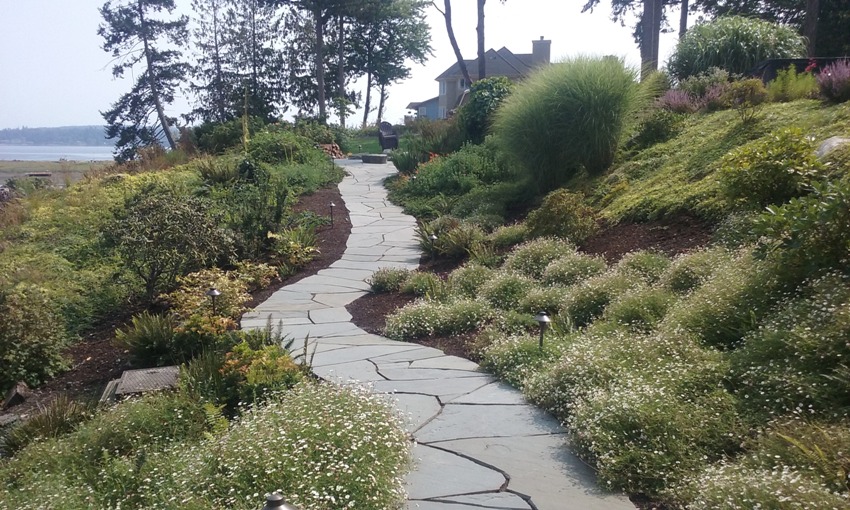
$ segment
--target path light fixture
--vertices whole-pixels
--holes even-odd
[[[540,333],[539,340],[539,348],[542,352],[543,347],[544,337],[545,331],[549,328],[551,323],[551,319],[545,311],[540,311],[534,318],[537,322],[539,326]]]
[[[220,291],[213,287],[212,287],[204,294],[209,297],[210,297],[211,301],[212,310],[212,314],[214,317],[217,313],[216,307],[217,301],[217,297],[221,295]]]
[[[334,225],[334,208],[336,207],[334,202],[330,202],[329,206],[330,208],[330,223],[332,229]]]
[[[301,510],[300,507],[287,503],[284,499],[283,496],[278,493],[266,494],[266,501],[265,505],[262,510],[280,509],[281,510]]]

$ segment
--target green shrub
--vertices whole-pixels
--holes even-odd
[[[543,68],[518,85],[516,91],[504,101],[496,116],[493,132],[507,153],[511,154],[542,192],[552,191],[582,169],[594,174],[604,171],[611,164],[624,132],[639,106],[641,90],[635,79],[636,72],[626,68],[621,60],[614,58],[601,58],[578,57]]]
[[[539,337],[535,335],[528,335],[512,336],[502,335],[493,340],[484,351],[481,364],[484,369],[493,373],[515,387],[522,388],[528,378],[559,357],[563,347],[561,343],[551,335],[544,339],[543,350],[539,346]]]
[[[604,319],[640,331],[650,331],[660,322],[675,299],[672,293],[664,289],[641,289],[619,297],[606,308],[603,315]]]
[[[179,324],[175,318],[169,315],[156,315],[145,311],[133,317],[130,325],[116,331],[116,341],[118,345],[127,349],[135,365],[140,366],[164,366],[187,361],[200,351],[202,346],[185,345],[182,340],[186,339],[175,331]]]
[[[721,159],[719,177],[724,194],[731,205],[757,210],[761,210],[770,204],[782,204],[804,193],[806,186],[818,177],[822,170],[822,166],[815,155],[813,144],[799,129],[783,129],[734,150]]]
[[[204,181],[211,185],[228,185],[236,182],[240,177],[238,161],[232,158],[218,157],[202,157],[197,159],[192,163],[199,173]]]
[[[705,345],[723,349],[734,348],[740,344],[745,335],[757,327],[758,321],[770,307],[781,285],[776,273],[768,265],[754,259],[751,253],[743,252],[734,257],[731,261],[716,268],[712,277],[701,286],[673,305],[659,327],[667,331],[682,331],[692,335]]]
[[[60,394],[45,406],[39,406],[38,410],[34,415],[27,418],[20,424],[15,425],[0,437],[0,451],[6,456],[12,456],[17,452],[36,440],[58,437],[71,432],[81,423],[89,419],[93,413],[93,407],[90,403],[73,400],[66,395]]]
[[[139,195],[128,199],[123,207],[114,211],[115,219],[104,227],[102,234],[108,246],[112,247],[128,269],[141,279],[145,287],[145,298],[149,300],[161,292],[174,288],[177,277],[212,263],[229,251],[230,240],[210,216],[208,202],[165,189],[149,188]]]
[[[801,73],[797,73],[796,66],[793,65],[788,68],[777,72],[777,77],[767,84],[768,100],[772,102],[787,102],[802,99],[809,99],[816,98],[819,92],[817,80],[814,75],[808,72]]]
[[[485,239],[486,235],[482,229],[476,225],[466,223],[462,223],[455,228],[450,230],[438,238],[436,242],[437,251],[442,255],[451,258],[465,258],[475,246],[479,244]]]
[[[601,274],[607,270],[607,265],[605,261],[602,257],[588,255],[578,252],[566,253],[562,254],[558,259],[552,261],[545,269],[542,276],[542,280],[544,284],[552,286],[568,286],[579,283],[591,277]]]
[[[162,297],[165,302],[169,304],[171,313],[181,319],[185,319],[197,314],[224,317],[236,320],[247,310],[245,306],[252,298],[247,291],[247,284],[237,273],[232,271],[226,272],[218,268],[211,268],[191,273],[177,278],[179,286],[176,290]],[[212,289],[216,289],[221,293],[215,299],[215,310],[213,310],[213,299],[206,293]]]
[[[523,223],[517,223],[509,225],[502,225],[488,235],[488,240],[495,248],[500,249],[510,248],[522,242],[527,238],[528,232],[528,227]]]
[[[411,275],[411,271],[403,268],[384,267],[377,270],[367,282],[370,286],[372,292],[379,293],[384,293],[399,292]]]
[[[707,249],[680,255],[675,258],[661,277],[660,282],[661,286],[677,294],[686,294],[697,288],[710,278],[718,268],[729,262],[730,255],[725,249],[724,248]]]
[[[401,286],[401,292],[413,294],[416,296],[421,297],[434,293],[436,287],[440,286],[443,282],[438,275],[428,272],[414,271],[409,273],[408,277]]]
[[[448,277],[447,282],[450,290],[452,294],[459,297],[474,298],[478,295],[482,286],[493,277],[495,271],[485,266],[474,264],[465,264],[451,273]]]
[[[761,256],[768,256],[780,263],[787,273],[804,277],[808,274],[815,274],[820,270],[846,266],[850,245],[850,236],[846,227],[850,222],[850,178],[834,183],[813,183],[810,195],[792,199],[788,204],[770,209],[756,220],[754,228],[762,243],[758,250]]]
[[[530,186],[524,180],[507,180],[509,181],[477,186],[464,196],[459,198],[451,207],[451,213],[459,217],[467,218],[471,216],[488,215],[494,215],[504,217],[508,215],[510,211],[524,209],[533,196]]]
[[[515,271],[529,278],[540,279],[551,262],[557,260],[566,255],[575,254],[575,247],[569,242],[561,239],[541,237],[526,242],[514,248],[505,261],[504,268]]]
[[[527,217],[526,224],[531,236],[554,236],[568,239],[574,243],[579,244],[595,233],[598,228],[593,210],[587,205],[582,194],[574,193],[561,189],[549,193],[544,199],[540,207],[532,211]]]
[[[664,142],[673,138],[683,131],[685,123],[686,115],[663,108],[653,108],[640,122],[635,133],[628,141],[626,148],[633,150],[639,151],[652,146],[656,144]]]
[[[22,283],[10,289],[0,289],[0,338],[0,358],[3,368],[0,372],[0,391],[4,392],[21,380],[31,387],[37,386],[66,369],[68,365],[63,353],[64,348],[67,344],[64,322],[56,304],[42,288]]]
[[[315,142],[305,137],[289,131],[263,131],[254,135],[251,139],[248,146],[248,156],[260,162],[272,164],[289,163],[320,163],[324,157],[322,153],[314,147]]]
[[[407,175],[413,174],[421,163],[424,163],[419,152],[411,149],[396,149],[390,154],[389,158],[400,174]]]
[[[227,151],[238,147],[241,148],[243,144],[243,126],[242,119],[235,119],[224,123],[206,122],[193,129],[193,134],[199,150],[204,153],[211,154],[222,154]],[[255,133],[263,128],[265,123],[262,119],[255,117],[249,118],[249,133]]]
[[[292,228],[286,228],[279,232],[268,232],[266,237],[272,240],[271,253],[272,260],[276,262],[283,274],[291,274],[318,256],[317,239],[315,228],[307,225],[300,225]]]
[[[608,304],[620,296],[641,285],[636,278],[614,273],[608,273],[590,278],[573,287],[561,307],[561,321],[576,327],[583,327],[588,325],[596,318],[601,316]]]
[[[670,265],[671,261],[666,255],[656,252],[640,250],[628,253],[614,266],[614,272],[625,276],[638,278],[644,282],[651,285],[657,282]]]
[[[718,67],[710,67],[704,71],[691,75],[686,78],[680,80],[679,89],[687,93],[693,97],[701,99],[706,97],[711,91],[727,87],[733,77],[725,70]]]
[[[264,289],[269,286],[271,282],[279,276],[278,270],[269,264],[252,262],[243,260],[235,263],[236,269],[234,273],[236,279],[237,279],[245,284],[248,292],[253,292],[257,290]]]
[[[753,121],[763,108],[768,98],[767,91],[762,81],[758,79],[748,79],[746,80],[736,81],[731,84],[724,94],[723,101],[728,104],[737,111],[743,123],[749,123]]]
[[[460,109],[457,114],[459,126],[466,138],[475,144],[481,144],[490,129],[493,114],[504,100],[511,92],[513,88],[513,83],[505,77],[488,77],[472,83],[468,100]]]
[[[804,286],[798,296],[780,305],[768,314],[766,319],[744,339],[741,347],[730,354],[730,383],[746,404],[746,411],[755,416],[773,417],[795,413],[807,417],[819,414],[829,417],[850,412],[850,379],[846,363],[850,350],[847,341],[850,336],[850,279],[838,274],[830,274]]]
[[[850,100],[850,61],[846,60],[838,60],[832,64],[828,65],[818,74],[817,81],[822,95],[828,100],[835,103],[844,102]]]
[[[518,310],[531,314],[536,314],[541,311],[545,311],[551,316],[558,314],[569,291],[568,289],[561,287],[547,287],[543,288],[534,288],[527,293],[518,304]]]
[[[482,286],[479,293],[480,297],[489,303],[494,307],[501,310],[516,309],[521,301],[534,286],[534,281],[523,275],[512,272],[500,272],[493,275],[493,277]]]
[[[263,403],[272,393],[291,388],[304,377],[305,368],[295,363],[287,351],[280,345],[266,345],[253,348],[245,340],[233,346],[225,355],[220,370],[225,388],[229,389],[230,397],[226,402],[231,406]]]
[[[805,44],[803,39],[793,28],[755,19],[751,19],[735,16],[719,17],[711,22],[696,25],[689,29],[679,43],[668,61],[667,68],[670,73],[680,80],[705,72],[714,67],[719,68],[734,74],[743,74],[763,60],[774,58],[797,58],[805,56]]]

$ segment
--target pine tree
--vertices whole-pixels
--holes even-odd
[[[190,120],[199,119],[205,122],[225,122],[233,119],[235,115],[231,108],[230,101],[234,94],[232,73],[227,64],[226,57],[232,42],[227,36],[225,24],[226,5],[230,0],[192,0],[192,7],[197,16],[194,20],[196,28],[192,32],[195,51],[195,64],[192,68],[192,80],[190,87],[195,99],[195,107],[189,116]]]
[[[189,67],[182,59],[178,49],[161,49],[166,46],[173,48],[185,44],[188,38],[187,17],[182,16],[175,20],[161,20],[155,16],[164,10],[170,15],[175,7],[174,0],[123,0],[115,4],[111,1],[106,2],[100,10],[104,23],[99,26],[97,34],[104,38],[103,50],[111,53],[114,59],[113,73],[114,77],[122,77],[126,71],[142,68],[131,91],[121,96],[111,109],[102,114],[107,123],[107,138],[116,140],[115,158],[119,161],[134,159],[139,148],[159,144],[160,137],[164,138],[171,149],[177,148],[171,128],[177,120],[166,115],[165,106],[173,102],[175,92],[188,73]]]

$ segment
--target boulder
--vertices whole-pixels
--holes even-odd
[[[7,393],[4,398],[2,409],[5,410],[22,403],[28,399],[32,394],[32,393],[28,386],[23,382],[17,382]]]
[[[822,160],[832,152],[850,143],[850,138],[837,136],[833,136],[822,142],[816,151],[817,157]]]

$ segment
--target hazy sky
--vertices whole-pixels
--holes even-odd
[[[100,0],[0,0],[0,128],[104,124],[100,113],[131,87],[131,80],[117,81],[112,78],[109,54],[102,50],[97,28],[101,20],[98,9],[104,2]],[[491,0],[486,7],[486,47],[497,49],[505,46],[515,53],[531,53],[531,40],[541,37],[552,40],[552,61],[576,54],[624,56],[631,65],[639,65],[639,54],[631,36],[631,29],[610,21],[608,1],[604,0],[593,14],[579,12],[585,0],[508,0],[504,5],[496,0]],[[455,61],[442,16],[433,8],[429,8],[428,15],[434,54],[425,65],[412,67],[412,78],[391,87],[385,120],[399,122],[406,112],[404,108],[410,101],[421,101],[438,95],[438,85],[433,79]],[[474,0],[453,0],[454,29],[465,59],[476,58],[476,9]],[[676,34],[662,34],[660,54],[666,59],[676,42]],[[169,114],[177,116],[190,110],[186,97],[169,107]],[[190,0],[177,0],[178,9],[190,15]],[[362,119],[362,110],[356,118]]]

